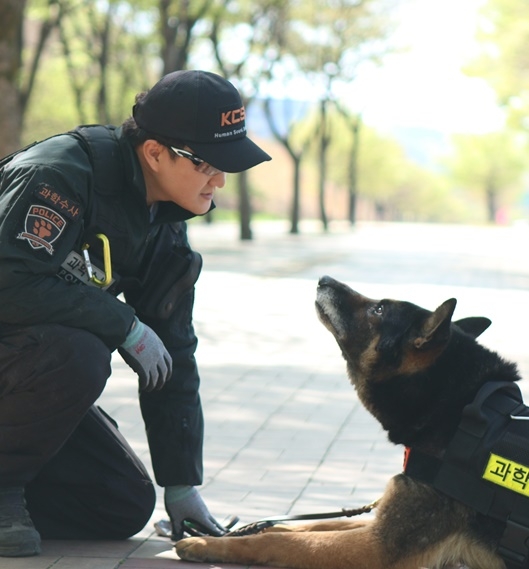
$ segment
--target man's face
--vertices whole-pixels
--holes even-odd
[[[152,203],[156,201],[170,201],[197,215],[206,214],[210,209],[216,189],[224,187],[227,175],[223,172],[219,172],[212,176],[196,170],[196,166],[190,159],[180,156],[176,156],[170,148],[160,145],[160,151],[157,157],[156,169],[152,171],[152,176],[146,177],[148,202]],[[186,150],[192,153],[192,149],[186,147]]]

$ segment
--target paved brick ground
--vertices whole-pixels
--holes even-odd
[[[205,267],[197,288],[195,324],[200,341],[198,355],[202,379],[202,394],[206,423],[205,456],[205,480],[201,491],[213,514],[220,518],[237,513],[244,524],[273,514],[319,512],[363,505],[379,497],[389,477],[401,470],[402,450],[389,444],[377,423],[363,410],[345,376],[344,364],[334,340],[318,321],[313,307],[317,279],[324,273],[345,281],[367,296],[403,298],[432,309],[451,296],[459,299],[455,317],[486,314],[494,324],[482,337],[483,343],[518,362],[523,375],[529,375],[526,324],[529,320],[529,229],[525,224],[503,228],[401,224],[362,224],[353,230],[337,224],[328,235],[320,235],[316,226],[304,225],[302,235],[291,236],[283,224],[256,224],[254,242],[239,243],[234,225],[190,225],[191,243],[204,255]],[[0,560],[1,569],[202,569],[213,566],[178,562],[169,541],[155,536],[151,522],[138,536],[123,542],[44,541],[41,557]],[[114,417],[137,452],[149,463],[148,450],[136,398],[136,381],[127,366],[116,356],[113,375],[100,403]],[[152,523],[165,516],[161,498]]]

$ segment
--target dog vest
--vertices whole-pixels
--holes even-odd
[[[518,385],[510,382],[487,382],[482,387],[472,402],[464,408],[460,424],[442,459],[431,457],[413,449],[407,449],[404,472],[411,477],[427,483],[446,495],[470,507],[477,512],[504,524],[504,530],[499,542],[498,553],[504,561],[508,569],[529,569],[529,408],[524,404]]]

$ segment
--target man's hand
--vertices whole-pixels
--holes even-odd
[[[172,526],[172,538],[176,541],[182,539],[184,530],[181,523],[185,520],[192,520],[199,523],[207,529],[210,535],[221,536],[229,531],[214,519],[196,488],[192,486],[170,486],[165,488],[165,494],[164,498],[166,510],[169,515]]]
[[[172,359],[161,340],[153,330],[135,317],[132,327],[125,341],[118,349],[119,353],[127,364],[138,374],[140,390],[145,391],[160,390],[171,376],[172,372]]]

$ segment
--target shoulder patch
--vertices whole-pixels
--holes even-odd
[[[52,244],[57,240],[67,226],[66,219],[54,210],[46,206],[34,204],[29,207],[24,223],[24,231],[17,235],[17,239],[26,240],[33,249],[43,249],[50,255],[54,255],[54,249]]]
[[[61,195],[48,184],[44,183],[40,183],[34,191],[34,196],[48,204],[59,213],[72,220],[74,220],[80,215],[81,211],[80,205],[69,197],[65,197]]]

